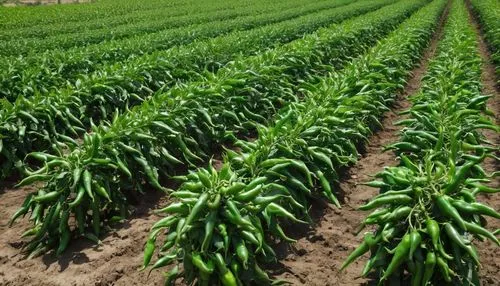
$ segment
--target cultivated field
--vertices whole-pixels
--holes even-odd
[[[496,0],[219,0],[98,0],[91,3],[29,7],[0,7],[0,258],[0,285],[420,285],[500,285],[500,199],[499,138],[500,90],[500,2]]]

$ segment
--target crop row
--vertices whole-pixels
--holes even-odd
[[[82,234],[99,235],[102,227],[120,216],[125,216],[130,197],[139,195],[145,183],[155,188],[168,191],[158,183],[160,178],[167,178],[184,166],[196,166],[215,151],[213,147],[226,139],[247,134],[274,114],[276,109],[287,103],[298,100],[294,93],[294,87],[300,80],[315,81],[314,74],[321,74],[344,65],[350,58],[363,52],[428,1],[407,0],[399,2],[363,16],[319,31],[294,42],[256,56],[236,61],[204,81],[176,87],[163,94],[158,94],[130,111],[116,117],[108,124],[103,124],[84,136],[83,144],[68,154],[60,157],[36,152],[29,156],[45,162],[43,167],[22,181],[21,185],[32,183],[36,181],[46,181],[45,186],[27,197],[25,203],[13,218],[31,212],[34,225],[26,234],[33,235],[27,251],[36,254],[56,245],[59,253],[65,249],[72,235],[66,218],[71,214],[75,214],[78,231]]]
[[[167,3],[161,0],[147,1],[128,0],[124,1],[120,0],[113,0],[109,1],[100,1],[91,5],[84,4],[82,5],[54,5],[39,7],[20,7],[5,9],[0,9],[0,28],[3,30],[15,29],[25,27],[29,27],[50,25],[63,22],[67,24],[74,24],[74,22],[87,21],[92,21],[98,19],[104,19],[114,17],[123,16],[133,11],[139,10],[144,11],[164,8],[169,7],[172,9],[178,9],[183,6],[192,5],[198,5],[199,1],[174,1]]]
[[[240,9],[242,5],[236,5],[232,7],[226,3],[222,6],[212,2],[204,2],[197,6],[181,6],[174,9],[170,6],[166,6],[154,9],[143,9],[129,12],[125,15],[119,15],[111,17],[97,19],[90,21],[85,19],[74,23],[61,22],[32,27],[28,27],[13,29],[6,29],[0,30],[0,39],[5,40],[11,40],[17,38],[43,38],[49,36],[77,33],[84,31],[87,32],[91,30],[96,31],[102,29],[112,29],[118,26],[128,25],[127,24],[144,22],[149,19],[155,19],[159,17],[174,17],[190,15],[194,16],[202,11],[206,13],[214,10],[233,9]],[[262,7],[257,1],[256,6]],[[293,7],[293,3],[288,7]]]
[[[481,63],[475,31],[469,23],[467,10],[463,0],[454,0],[452,4],[442,40],[439,44],[436,58],[431,61],[421,92],[412,99],[414,105],[406,112],[410,117],[399,122],[403,127],[400,141],[391,145],[387,149],[394,149],[400,158],[400,166],[387,168],[375,176],[383,180],[376,180],[367,184],[380,189],[380,194],[361,207],[360,210],[373,210],[363,221],[362,225],[376,225],[376,230],[365,234],[363,243],[347,258],[344,267],[366,252],[372,253],[363,271],[362,277],[375,270],[379,281],[386,281],[410,283],[404,273],[408,273],[412,285],[443,285],[449,283],[453,285],[480,285],[478,274],[480,261],[472,239],[487,238],[500,246],[499,241],[493,233],[486,230],[484,216],[500,218],[500,214],[486,204],[477,202],[479,193],[495,193],[500,191],[487,186],[494,174],[488,174],[480,165],[486,157],[494,157],[497,147],[487,141],[481,133],[482,129],[500,130],[490,119],[483,114],[488,96],[481,95]]]
[[[273,282],[261,267],[266,262],[276,261],[276,256],[271,246],[278,240],[282,242],[295,242],[285,234],[281,224],[285,220],[292,223],[307,223],[310,198],[321,194],[338,205],[333,189],[338,178],[337,172],[356,161],[358,154],[357,148],[363,145],[370,134],[380,126],[379,119],[395,99],[397,92],[401,90],[412,68],[418,61],[432,34],[447,1],[437,0],[415,14],[367,54],[356,59],[342,71],[320,79],[318,83],[302,90],[305,99],[285,107],[269,127],[259,126],[258,137],[255,141],[237,140],[235,144],[241,151],[227,151],[221,168],[218,172],[211,166],[178,178],[186,181],[170,195],[174,201],[158,212],[166,215],[153,225],[145,247],[144,268],[150,264],[156,248],[156,240],[161,237],[163,242],[159,252],[159,259],[154,262],[151,270],[173,264],[167,275],[167,285],[181,275],[189,284],[195,281],[202,285],[249,285],[253,282],[260,285],[266,285]]]
[[[500,80],[500,1],[490,0],[481,1],[475,0],[469,0],[473,11],[479,20],[482,29],[483,29],[485,38],[489,45],[492,51],[491,57],[495,66],[497,76],[497,80]],[[500,86],[500,82],[498,85]]]
[[[62,52],[71,47],[79,47],[102,42],[108,40],[114,40],[125,39],[137,35],[142,35],[175,28],[189,25],[200,24],[220,20],[233,19],[241,16],[265,14],[276,9],[282,9],[294,4],[280,2],[276,5],[270,5],[263,3],[252,5],[246,5],[232,9],[226,9],[226,3],[208,3],[198,7],[187,6],[192,11],[186,15],[174,16],[164,15],[153,17],[148,17],[143,21],[136,20],[132,23],[118,26],[112,29],[105,27],[101,29],[85,31],[81,29],[78,33],[68,34],[62,34],[58,33],[42,38],[27,38],[17,37],[8,41],[2,41],[0,44],[0,55],[5,56],[33,55],[36,56],[41,52],[56,49]],[[335,7],[338,4],[329,2],[323,3],[318,4],[324,8],[331,6]],[[205,13],[195,13],[201,9]]]
[[[340,8],[332,13],[327,12],[320,17],[313,15],[248,31],[236,32],[229,35],[167,50],[144,56],[130,62],[126,65],[118,65],[83,81],[78,81],[74,89],[63,90],[59,93],[53,93],[46,95],[36,95],[27,99],[20,97],[12,105],[4,101],[4,108],[0,112],[0,135],[3,146],[0,150],[1,173],[3,177],[12,173],[14,163],[19,169],[22,165],[21,161],[28,152],[35,151],[50,150],[57,153],[63,144],[77,145],[70,137],[77,137],[90,127],[92,119],[108,119],[117,108],[121,112],[130,106],[140,103],[154,92],[177,83],[195,79],[203,79],[211,75],[205,71],[215,71],[228,62],[240,55],[250,55],[264,49],[273,44],[288,42],[316,29],[320,26],[371,11],[394,1],[390,0],[380,0]]]
[[[86,79],[94,72],[107,72],[115,74],[114,70],[123,68],[112,67],[114,63],[124,61],[133,58],[132,62],[141,62],[140,56],[158,51],[162,51],[177,45],[185,45],[195,41],[200,41],[226,34],[232,31],[245,30],[280,22],[302,16],[310,19],[317,18],[316,25],[331,23],[328,17],[336,15],[336,10],[318,11],[327,8],[350,3],[353,0],[342,0],[325,7],[325,4],[315,4],[284,10],[281,6],[267,5],[280,11],[256,16],[252,15],[231,19],[234,15],[225,20],[215,19],[211,22],[200,24],[195,24],[134,37],[121,40],[115,40],[104,43],[71,49],[63,51],[58,50],[28,57],[17,57],[5,61],[5,66],[0,75],[2,84],[0,93],[12,102],[21,95],[29,97],[36,93],[43,93],[53,92],[59,89],[64,89],[65,85],[74,84],[76,80]],[[210,20],[215,14],[201,15]],[[315,11],[316,15],[306,15]]]

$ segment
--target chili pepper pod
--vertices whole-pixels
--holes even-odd
[[[439,256],[437,256],[436,260],[436,264],[440,270],[440,274],[443,275],[444,280],[449,283],[450,282],[452,281],[452,277],[453,273],[449,267],[447,263],[444,259]]]
[[[413,274],[412,273],[411,284],[413,286],[420,286],[422,281],[425,269],[424,260],[422,253],[420,249],[418,249],[415,253],[415,270]]]
[[[364,210],[369,210],[387,204],[397,204],[402,205],[410,203],[413,199],[410,196],[406,195],[387,195],[389,196],[385,196],[372,200],[368,203],[367,204],[360,207],[357,209]]]
[[[466,229],[465,224],[463,219],[459,213],[451,204],[448,199],[448,196],[444,195],[436,195],[434,198],[435,202],[442,214],[451,219],[462,229],[464,230]]]
[[[410,234],[410,245],[409,256],[409,260],[413,260],[413,255],[417,249],[419,247],[422,240],[422,238],[418,230],[412,230]]]
[[[410,234],[406,233],[403,237],[399,244],[398,244],[394,250],[394,254],[391,260],[391,261],[385,270],[383,275],[380,279],[380,281],[384,281],[394,273],[407,258],[407,256],[409,253],[411,245],[411,238]]]
[[[470,241],[465,240],[458,232],[450,223],[445,223],[444,227],[447,234],[450,240],[454,243],[458,245],[466,251],[473,259],[476,263],[478,265],[480,264],[479,259],[476,252],[472,249],[470,245]]]
[[[367,233],[364,237],[363,241],[346,259],[342,265],[340,269],[341,270],[345,269],[346,267],[359,257],[370,250],[371,247],[376,243],[375,236],[371,233]]]

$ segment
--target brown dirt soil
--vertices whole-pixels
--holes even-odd
[[[18,221],[11,229],[7,225],[8,219],[24,199],[27,194],[34,190],[30,188],[6,190],[0,197],[0,259],[0,285],[37,285],[41,286],[74,285],[160,285],[163,279],[160,272],[153,272],[148,279],[147,271],[143,272],[137,271],[142,261],[143,246],[151,226],[157,219],[156,215],[152,214],[152,209],[164,204],[158,193],[151,191],[143,202],[135,208],[133,217],[128,221],[117,226],[117,230],[112,230],[103,238],[101,246],[96,246],[84,239],[80,239],[72,243],[64,255],[58,259],[52,253],[30,260],[24,260],[20,252],[21,244],[19,238],[22,233],[30,224],[26,219]]]

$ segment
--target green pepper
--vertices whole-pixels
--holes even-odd
[[[418,230],[413,230],[410,234],[410,239],[411,243],[410,244],[409,259],[411,260],[413,259],[413,255],[417,249],[417,247],[419,247],[422,240],[421,236]]]
[[[293,221],[298,223],[302,223],[306,224],[307,222],[297,219],[295,216],[284,208],[279,205],[275,203],[270,203],[266,208],[266,212],[271,214],[275,214],[279,216],[285,217]]]
[[[499,246],[500,246],[500,243],[496,236],[487,230],[480,226],[474,223],[472,223],[465,221],[465,223],[467,230],[468,231],[475,234],[482,235],[488,238],[494,242]]]
[[[217,193],[212,201],[207,201],[207,205],[209,209],[213,211],[213,210],[217,210],[219,208],[221,200],[222,197],[220,193]]]
[[[141,269],[142,270],[144,270],[149,264],[152,258],[155,249],[156,235],[152,235],[147,241],[145,247],[143,261],[143,265]],[[157,229],[154,233],[156,234],[160,231],[158,230]]]
[[[84,188],[91,200],[94,201],[94,197],[91,186],[92,182],[92,177],[90,172],[86,169],[85,169],[83,173],[83,182]]]
[[[316,173],[318,177],[320,180],[321,185],[327,198],[331,201],[330,202],[334,203],[336,207],[341,208],[340,204],[338,200],[333,193],[332,190],[330,183],[322,172],[318,170]]]
[[[439,225],[435,220],[428,218],[426,221],[426,229],[428,234],[431,238],[431,240],[435,250],[438,250],[439,239],[440,235],[440,230]]]
[[[196,203],[193,207],[190,214],[187,217],[183,227],[179,233],[180,236],[187,231],[188,227],[190,226],[192,222],[199,214],[205,206],[207,201],[209,197],[209,193],[203,193],[199,198]]]
[[[247,185],[241,182],[235,182],[229,187],[222,190],[222,193],[225,195],[234,195],[245,189],[246,186]]]
[[[369,273],[370,270],[375,267],[382,265],[383,265],[387,262],[385,262],[388,255],[388,253],[383,245],[380,245],[377,250],[375,254],[366,264],[361,274],[361,277],[366,277]]]
[[[364,205],[358,208],[358,209],[363,210],[368,210],[387,204],[392,204],[405,205],[409,203],[414,200],[409,196],[407,195],[388,195],[390,196],[385,196],[375,199]]]
[[[20,209],[13,214],[9,221],[9,227],[11,227],[12,226],[14,222],[19,216],[24,215],[28,212],[33,199],[34,195],[33,193],[30,193],[25,199]]]
[[[210,241],[211,240],[217,217],[217,213],[216,211],[212,211],[207,217],[205,221],[205,235],[201,246],[201,250],[204,252],[208,250],[209,245]]]
[[[425,268],[422,280],[422,286],[426,286],[432,277],[432,275],[433,275],[436,263],[436,256],[433,251],[429,251],[427,254],[424,266],[425,266]]]
[[[380,281],[383,281],[390,277],[400,266],[405,260],[406,259],[408,254],[409,254],[411,243],[411,238],[410,234],[406,233],[403,237],[399,244],[396,246],[393,257],[390,262],[382,277],[381,276]]]
[[[436,203],[441,212],[447,217],[451,218],[453,220],[457,223],[458,226],[464,230],[466,230],[465,224],[463,219],[458,212],[451,204],[449,201],[449,197],[445,195],[436,195],[435,198]]]
[[[257,197],[258,195],[262,193],[262,184],[260,184],[258,185],[252,189],[244,192],[237,193],[234,198],[239,201],[243,202],[247,202],[251,201]]]
[[[350,254],[342,265],[340,269],[340,271],[344,269],[356,259],[368,251],[373,244],[372,243],[375,238],[373,234],[369,233],[367,233],[364,238],[363,242]]]
[[[59,227],[60,239],[59,246],[56,252],[56,255],[59,256],[62,254],[67,247],[71,237],[70,231],[68,223],[70,215],[70,213],[68,209],[67,209],[62,212],[59,223]]]
[[[407,206],[402,206],[400,207],[399,207],[391,213],[389,214],[384,218],[380,220],[381,222],[388,221],[398,221],[408,217],[412,210],[412,208]]]
[[[470,244],[470,242],[464,240],[464,239],[453,226],[449,223],[445,223],[445,229],[448,236],[451,240],[452,241],[461,247],[465,250],[466,250],[476,263],[478,265],[480,265],[479,259],[476,252],[474,251],[473,250]]]
[[[180,202],[175,202],[177,203],[172,203],[166,207],[158,210],[153,211],[156,213],[176,213],[184,215],[187,215],[189,211],[189,209],[188,205],[185,204]]]
[[[214,267],[211,260],[207,263],[204,262],[200,254],[201,253],[193,253],[191,256],[191,260],[193,265],[199,269],[200,271],[201,272],[205,274],[209,274],[213,273],[214,269]]]
[[[239,258],[243,265],[243,268],[246,269],[248,268],[248,265],[247,265],[249,257],[249,252],[243,240],[238,237],[234,237],[233,242],[235,243],[236,253],[238,258]]]
[[[442,243],[438,244],[438,249],[437,249],[439,253],[440,256],[448,260],[452,260],[454,258],[447,253],[446,252],[442,244],[440,244]]]
[[[450,271],[451,271],[448,265],[444,259],[439,256],[437,256],[436,260],[436,264],[437,264],[440,270],[440,272],[443,276],[444,280],[447,282],[451,282],[452,278],[451,280]]]
[[[468,161],[467,163],[459,167],[455,172],[452,177],[450,182],[446,187],[444,190],[445,195],[446,194],[450,194],[452,192],[456,191],[457,187],[465,180],[466,176],[470,170],[476,163],[475,161]]]
[[[495,218],[500,219],[500,214],[490,207],[480,203],[478,203],[474,202],[470,204],[476,211],[476,213],[490,216]]]
[[[403,165],[413,171],[413,172],[418,173],[419,171],[419,167],[414,163],[405,155],[403,154],[401,154],[399,155]]]
[[[59,197],[60,193],[57,191],[53,191],[42,195],[38,195],[32,199],[36,202],[45,203],[49,203],[55,200]]]
[[[232,272],[227,268],[226,263],[224,259],[220,253],[216,253],[213,259],[219,270],[219,272],[221,277],[221,281],[223,286],[238,286],[236,279]]]
[[[85,193],[85,188],[82,186],[80,186],[78,190],[77,196],[76,196],[75,200],[71,202],[68,204],[70,208],[73,208],[80,205],[84,197]]]

